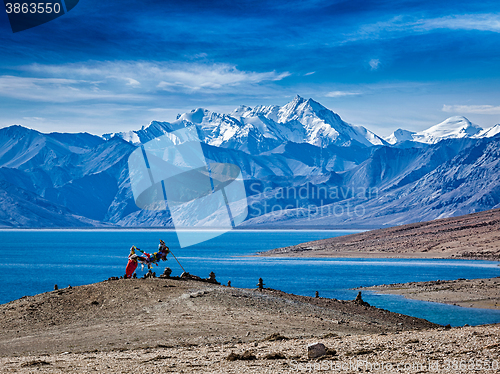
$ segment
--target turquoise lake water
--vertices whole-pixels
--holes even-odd
[[[234,287],[255,288],[259,277],[263,277],[265,286],[301,295],[313,296],[317,290],[322,298],[353,299],[358,292],[350,288],[382,284],[417,281],[482,278],[500,276],[500,268],[497,262],[461,260],[352,259],[307,259],[246,257],[256,252],[350,233],[339,231],[232,231],[198,245],[180,249],[174,231],[28,231],[0,231],[2,259],[0,266],[0,304],[25,296],[53,290],[54,283],[61,287],[74,286],[98,282],[113,276],[120,276],[124,274],[130,247],[134,245],[150,253],[154,252],[160,239],[164,239],[188,273],[206,277],[213,270],[219,281],[225,285],[229,279]],[[433,322],[457,326],[466,324],[473,325],[500,322],[500,311],[467,308],[405,299],[399,296],[364,293],[363,298],[371,304],[381,308],[426,319]],[[183,271],[170,255],[169,260],[154,269],[159,276],[168,265],[173,271],[173,275],[180,275]],[[146,272],[139,267],[137,272],[140,277]]]

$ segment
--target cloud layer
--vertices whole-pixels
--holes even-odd
[[[172,63],[121,61],[105,61],[58,65],[51,65],[31,64],[20,68],[23,73],[30,76],[0,76],[0,95],[25,100],[31,100],[55,102],[64,102],[94,99],[103,100],[109,99],[118,100],[142,100],[165,91],[172,93],[218,92],[233,93],[242,90],[254,88],[263,83],[282,80],[291,75],[287,72],[259,72],[240,71],[236,67],[227,64],[177,63]]]
[[[443,113],[468,114],[485,128],[499,121],[496,107],[500,101],[499,85],[500,81],[500,3],[493,1],[474,2],[457,0],[452,3],[404,0],[396,2],[356,0],[263,1],[243,0],[238,2],[190,0],[181,1],[151,0],[146,3],[129,0],[87,0],[63,17],[29,31],[13,34],[6,23],[0,23],[0,127],[44,117],[46,125],[64,123],[77,131],[88,130],[89,123],[105,132],[120,130],[109,127],[110,122],[128,128],[138,128],[151,119],[167,120],[177,111],[187,111],[202,105],[217,111],[238,105],[285,104],[296,94],[315,98],[346,117],[349,122],[364,125],[383,134],[408,124],[418,130],[443,121]],[[447,103],[473,103],[477,105],[451,105]]]

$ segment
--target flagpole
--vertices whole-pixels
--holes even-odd
[[[172,255],[177,262],[184,272],[186,272],[185,270],[180,263],[176,257],[171,250],[169,250]]]

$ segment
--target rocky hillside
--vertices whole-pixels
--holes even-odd
[[[500,260],[500,209],[497,209],[463,216],[405,225],[332,238],[305,243],[294,246],[275,249],[261,254],[265,256],[322,257],[394,257],[439,258],[465,258],[495,260]]]
[[[154,278],[105,281],[97,284],[61,289],[43,294],[22,298],[0,306],[0,326],[2,333],[0,340],[0,357],[5,356],[65,352],[82,352],[138,349],[148,347],[165,347],[231,344],[263,341],[271,335],[289,338],[318,337],[333,333],[343,336],[349,334],[384,333],[407,330],[433,328],[438,326],[427,321],[367,306],[356,302],[298,296],[267,289],[262,291],[227,287],[193,281]]]

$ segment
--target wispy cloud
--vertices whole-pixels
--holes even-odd
[[[266,82],[279,81],[291,75],[287,72],[279,73],[275,71],[261,72],[245,71],[239,70],[236,66],[227,64],[208,64],[193,62],[147,62],[125,61],[104,61],[100,62],[94,62],[58,65],[47,65],[33,64],[22,67],[23,70],[32,74],[45,75],[53,77],[70,77],[87,82],[101,88],[112,89],[124,84],[136,92],[151,93],[164,90],[171,92],[202,91],[222,91],[226,92],[235,88],[248,85],[258,85]]]
[[[8,74],[0,75],[0,107],[11,116],[7,123],[19,123],[19,115],[14,108],[30,108],[22,111],[24,117],[22,123],[28,125],[50,127],[51,131],[60,131],[64,123],[77,127],[82,126],[95,133],[100,133],[104,127],[110,130],[133,128],[153,120],[174,120],[177,114],[203,105],[217,111],[222,106],[230,106],[233,110],[234,97],[239,97],[260,99],[282,93],[282,89],[276,83],[291,75],[289,72],[240,70],[234,65],[220,63],[133,61],[89,61],[84,63],[50,64],[30,64],[11,69]],[[238,100],[237,105],[241,104],[245,100]],[[34,117],[47,119],[42,121]]]
[[[466,14],[464,15],[454,15],[445,17],[421,20],[415,22],[413,26],[416,30],[423,30],[425,31],[437,29],[468,30],[488,31],[498,33],[500,33],[500,14]]]
[[[0,76],[0,96],[17,99],[47,102],[71,102],[95,99],[132,100],[139,100],[142,98],[137,95],[100,89],[97,83],[90,81],[70,79],[5,76]]]
[[[418,33],[429,32],[440,29],[457,30],[467,30],[486,31],[496,33],[500,33],[500,14],[494,13],[485,13],[481,14],[460,14],[434,18],[423,18],[410,15],[397,15],[388,20],[369,24],[364,24],[356,31],[346,36],[344,42],[351,42],[364,39],[369,40],[380,39],[404,36],[409,33]]]
[[[334,98],[348,96],[353,96],[362,94],[358,92],[340,91],[331,91],[324,95],[326,97],[330,97]]]
[[[369,62],[370,69],[373,70],[377,70],[379,68],[380,64],[380,60],[378,59],[371,59]]]
[[[37,117],[23,117],[23,120],[32,121],[36,121],[43,122],[47,120],[45,118]]]
[[[195,91],[202,90],[226,90],[230,88],[242,85],[253,85],[268,81],[279,81],[289,76],[289,73],[263,72],[264,73],[240,71],[234,66],[223,64],[204,65],[196,64],[182,64],[182,66],[170,66],[158,69],[157,77],[161,77],[161,81],[156,87],[170,91],[174,91],[186,89]]]
[[[481,114],[496,115],[500,114],[500,106],[484,105],[443,105],[442,111],[445,112],[450,113],[473,114]]]

